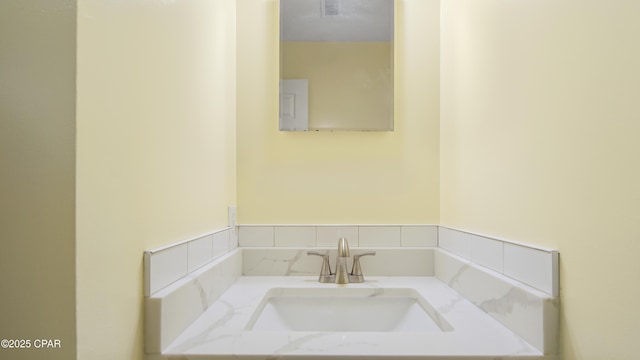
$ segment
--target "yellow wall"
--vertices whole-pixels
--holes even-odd
[[[640,293],[633,283],[640,275],[636,254],[640,253],[640,172],[637,163],[640,108],[636,105],[640,84],[637,16],[640,5],[631,1],[541,1],[453,0],[444,2],[419,0],[398,0],[395,54],[395,132],[376,133],[348,132],[277,132],[278,35],[276,0],[231,0],[135,1],[79,0],[77,16],[73,1],[0,1],[0,78],[0,160],[3,165],[0,270],[6,276],[1,283],[0,338],[60,338],[64,349],[47,352],[14,351],[10,358],[21,358],[78,359],[142,359],[142,251],[226,226],[227,205],[238,202],[240,223],[437,223],[559,249],[561,254],[562,359],[634,359],[640,323],[635,301]],[[443,20],[441,90],[439,47],[440,14]],[[77,33],[77,89],[75,68]]]
[[[397,0],[395,56],[395,132],[278,132],[278,9],[276,0],[238,0],[237,62],[238,170],[238,220],[242,223],[437,223],[439,207],[438,181],[439,157],[439,0]]]
[[[353,130],[361,129],[374,130],[383,130],[393,128],[393,101],[392,60],[393,42],[281,42],[280,47],[281,79],[307,79],[309,87],[309,129],[326,129],[337,128]]]
[[[76,32],[75,1],[49,0],[2,0],[0,6],[0,277],[0,339],[21,339],[30,341],[30,349],[0,349],[0,359],[73,359],[76,353],[75,308],[75,255],[74,251],[75,203],[74,195],[75,175],[75,46]],[[35,339],[60,339],[61,349],[36,349]]]
[[[640,140],[640,108],[637,103],[640,92],[640,50],[638,46],[640,3],[626,0],[598,1],[543,1],[453,0],[442,2],[441,224],[554,248],[560,250],[562,359],[638,359],[637,343],[640,332],[640,313],[637,309],[640,243]]]
[[[77,312],[78,359],[143,359],[143,298],[142,293],[143,251],[227,226],[227,206],[235,202],[235,0],[134,1],[80,0],[78,8],[77,189]]]

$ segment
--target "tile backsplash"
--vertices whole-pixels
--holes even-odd
[[[335,247],[339,238],[343,237],[347,238],[351,247],[437,247],[438,240],[437,225],[238,225],[238,235],[240,247],[323,247]]]
[[[422,247],[420,246],[435,247],[438,245],[438,226],[400,226],[400,246],[405,247]]]
[[[214,232],[162,247],[144,251],[144,295],[149,296],[176,281],[236,248],[237,244],[233,229],[228,227]]]
[[[247,249],[264,247],[289,248],[336,248],[339,237],[347,237],[352,248],[423,248],[436,247],[456,255],[482,267],[519,281],[553,296],[559,296],[558,276],[558,255],[557,251],[490,237],[438,225],[256,225],[250,224],[227,228],[192,239],[156,249],[145,251],[145,296],[152,294],[210,262],[228,253],[239,246]]]
[[[314,227],[300,226],[290,226],[286,227],[274,227],[274,245],[277,247],[312,247],[316,246],[316,230]]]
[[[559,279],[558,266],[559,256],[558,251],[505,240],[502,240],[442,226],[438,226],[438,246],[443,249],[474,263],[495,271],[533,287],[555,297],[559,296]]]
[[[401,245],[401,226],[361,226],[359,229],[359,246],[376,247],[390,247],[388,246],[396,247]]]
[[[358,246],[359,240],[359,235],[358,226],[316,226],[316,246],[321,247],[328,247],[332,248],[336,247],[337,239],[344,237],[348,239],[351,246]]]

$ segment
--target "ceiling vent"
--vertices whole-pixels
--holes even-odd
[[[332,16],[339,16],[340,14],[340,4],[341,0],[320,0],[321,8],[321,13],[323,17]]]

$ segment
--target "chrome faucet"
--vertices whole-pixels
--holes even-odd
[[[350,256],[349,244],[346,238],[343,237],[339,239],[335,273],[331,273],[331,268],[329,262],[329,256],[328,254],[315,251],[308,251],[307,254],[320,256],[324,259],[319,277],[319,282],[324,283],[346,284],[351,283],[362,283],[364,280],[360,263],[360,257],[368,255],[376,255],[375,251],[370,251],[352,256],[354,257],[351,273],[347,272],[347,260]]]

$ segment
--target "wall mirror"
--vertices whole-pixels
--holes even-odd
[[[393,131],[394,0],[280,0],[280,131]]]

